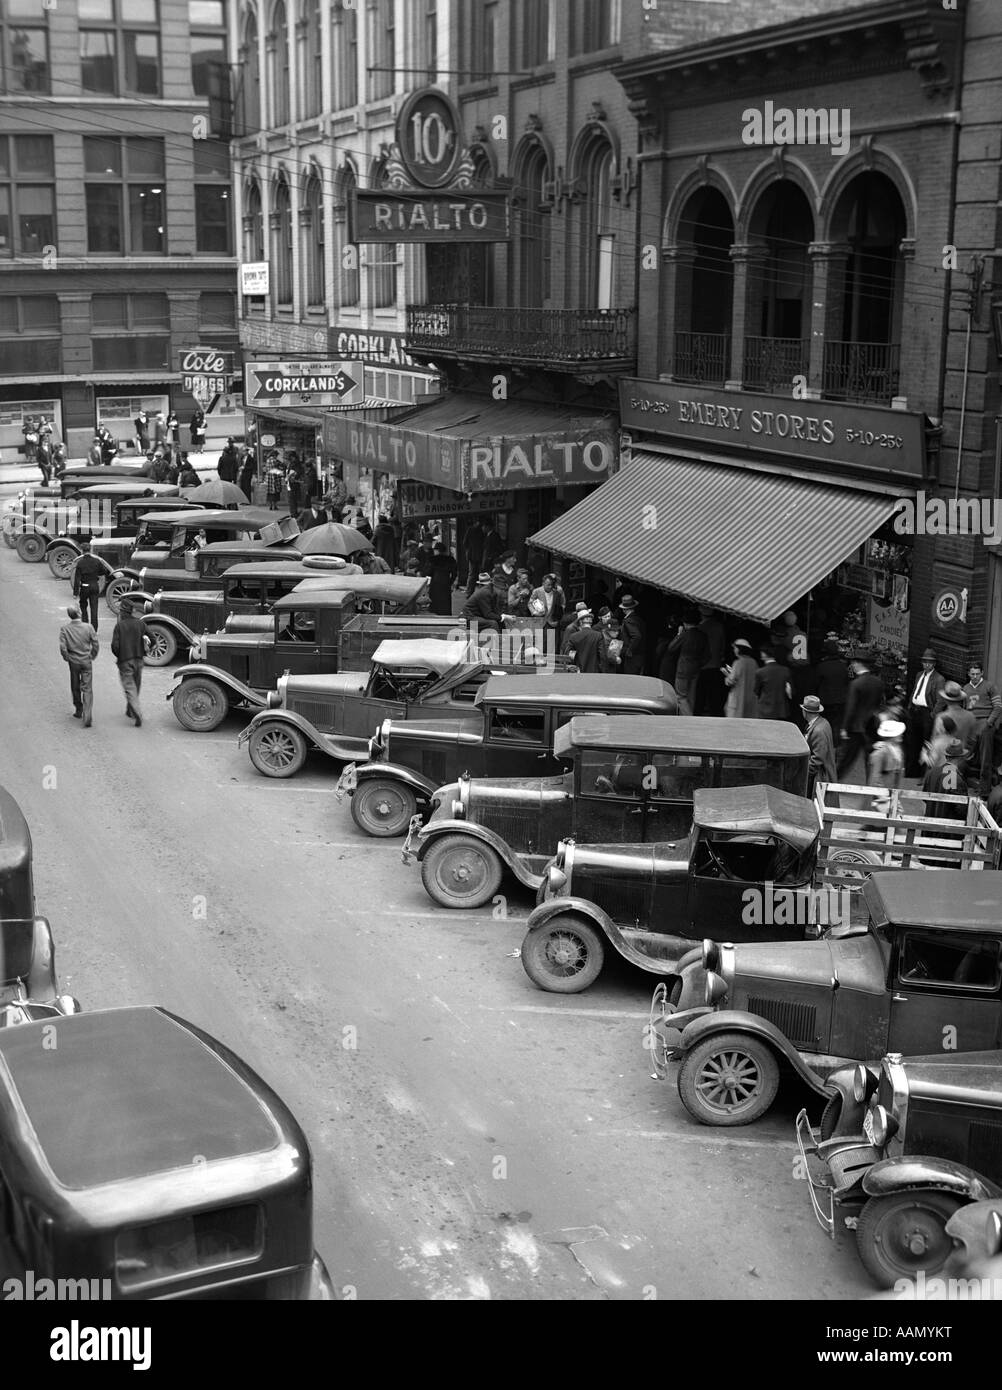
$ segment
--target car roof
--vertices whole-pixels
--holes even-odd
[[[806,756],[809,750],[803,735],[791,722],[781,720],[732,719],[703,716],[677,716],[668,721],[661,719],[651,720],[631,715],[610,715],[603,718],[578,715],[557,731],[556,739],[564,741],[563,753],[574,747],[596,746],[678,752],[709,752],[721,754],[746,753],[756,755]],[[599,675],[597,682],[613,679]]]
[[[144,495],[157,499],[167,497],[177,498],[180,502],[179,491],[176,485],[150,482],[140,479],[134,478],[91,485],[80,489],[80,497],[90,497],[95,495],[113,497],[134,497],[141,500]]]
[[[224,555],[259,553],[279,558],[271,562],[277,564],[282,563],[281,557],[286,556],[290,562],[296,562],[301,558],[300,553],[293,542],[278,542],[270,543],[259,539],[212,542],[201,548],[201,554]]]
[[[337,571],[331,571],[326,575],[313,571],[310,575],[299,582],[294,592],[303,595],[326,589],[350,588],[360,596],[368,598],[380,598],[390,602],[404,603],[415,600],[427,586],[428,581],[425,577],[416,578],[399,575],[379,574],[347,574]]]
[[[200,514],[200,525],[217,529],[231,529],[235,531],[252,530],[256,531],[275,522],[275,513],[263,508],[248,508],[234,509],[217,509],[203,510]],[[161,514],[154,519],[161,520],[172,519],[176,516],[178,525],[186,525],[192,523],[192,510],[179,510],[175,513]]]
[[[696,824],[706,829],[778,836],[790,844],[806,850],[816,839],[821,828],[815,802],[770,786],[754,786],[713,789],[696,789],[693,798],[693,819]]]
[[[558,672],[551,674],[490,676],[477,693],[476,704],[490,702],[574,705],[579,708],[603,709],[618,702],[628,702],[650,708],[655,713],[670,714],[677,708],[677,699],[671,686],[655,677],[600,675],[593,678],[579,673]],[[599,722],[609,716],[603,715],[592,721]],[[634,716],[645,721],[647,716]]]
[[[878,870],[871,874],[863,889],[864,898],[872,919],[877,926],[889,924],[940,928],[944,930],[1002,935],[1002,872],[949,869],[929,872],[916,870],[883,873]]]
[[[451,641],[439,638],[418,639],[386,639],[379,643],[372,656],[372,661],[391,668],[410,667],[423,667],[444,676],[462,664],[473,665],[469,656],[469,644],[464,641]]]
[[[65,1189],[82,1190],[192,1167],[196,1153],[207,1162],[274,1150],[283,1139],[283,1127],[269,1105],[255,1092],[249,1068],[238,1073],[225,1049],[180,1019],[155,1006],[85,1012],[59,1019],[59,1047],[45,1047],[37,1031],[49,1025],[38,1023],[0,1030],[0,1089],[8,1093],[36,1140],[39,1176]]]
[[[281,596],[272,606],[272,612],[279,614],[283,612],[306,609],[339,608],[354,600],[355,594],[353,590],[331,589],[333,590],[318,590],[305,595],[294,592]]]

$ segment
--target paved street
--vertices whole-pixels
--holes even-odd
[[[434,911],[415,870],[401,864],[398,843],[364,839],[333,795],[335,777],[316,766],[289,784],[262,779],[236,744],[239,715],[210,736],[185,733],[166,702],[171,670],[146,670],[141,731],[127,719],[109,647],[113,619],[102,603],[94,727],[86,732],[71,716],[68,680],[56,643],[70,588],[5,548],[0,550],[1,696],[5,732],[2,780],[21,804],[34,834],[36,901],[53,926],[61,984],[89,1009],[158,1002],[217,1035],[272,1083],[304,1125],[315,1156],[316,1243],[342,1296],[364,1299],[845,1298],[869,1293],[849,1237],[832,1246],[813,1219],[804,1185],[793,1178],[793,1120],[803,1095],[790,1089],[764,1123],[726,1134],[690,1122],[673,1088],[650,1081],[642,1041],[651,984],[637,973],[611,967],[591,992],[567,998],[537,992],[514,957],[531,902],[513,890],[506,919]]]

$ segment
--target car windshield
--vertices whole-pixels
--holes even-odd
[[[812,853],[804,855],[776,836],[734,834],[710,831],[704,833],[698,845],[694,870],[700,876],[753,881],[770,881],[777,885],[792,886],[803,884],[810,879],[813,862]]]
[[[941,932],[912,930],[905,933],[901,951],[899,974],[901,982],[963,985],[974,988],[997,990],[1000,983],[1000,942],[986,941],[962,935],[949,935]]]

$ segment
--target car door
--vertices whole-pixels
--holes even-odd
[[[688,834],[692,824],[693,796],[696,789],[710,785],[711,768],[708,756],[700,753],[690,754],[668,752],[653,754],[648,761],[648,771],[644,781],[647,798],[644,839],[664,841],[680,839]]]
[[[949,1051],[967,1052],[997,1047],[1002,1039],[1002,941],[972,933],[906,928],[899,933],[893,968],[886,1051],[899,1052],[906,1056]]]
[[[526,777],[545,776],[555,771],[548,742],[546,712],[543,707],[497,704],[487,706],[480,775],[488,777]]]
[[[643,783],[648,756],[643,752],[618,750],[614,748],[586,748],[579,751],[577,766],[577,785],[574,803],[574,837],[585,843],[636,843],[644,840],[645,797]]]
[[[295,674],[315,673],[318,669],[320,648],[318,629],[318,612],[316,608],[305,607],[283,612],[278,622],[278,630],[275,646],[275,667],[278,675],[287,670]]]
[[[750,904],[753,908],[762,897],[761,883],[751,883],[740,871],[740,848],[722,837],[716,840],[704,832],[697,841],[692,861],[689,906],[689,935],[696,939],[706,937],[717,940],[749,941],[777,939],[790,934],[787,930],[762,924],[762,913],[746,912]]]

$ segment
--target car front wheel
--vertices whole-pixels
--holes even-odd
[[[178,645],[176,637],[172,629],[161,624],[147,623],[143,627],[150,640],[150,647],[144,658],[145,664],[154,667],[164,667],[170,664],[177,655]]]
[[[604,947],[601,935],[591,924],[573,914],[560,914],[550,919],[546,926],[527,933],[521,948],[521,960],[528,977],[540,988],[550,992],[573,993],[587,989],[599,975],[604,961]]]
[[[179,722],[185,729],[196,732],[208,732],[218,727],[228,712],[229,700],[223,686],[211,679],[198,677],[184,680],[175,692],[172,701],[174,712]]]
[[[437,840],[431,845],[422,861],[422,882],[431,898],[446,908],[461,909],[481,906],[491,900],[500,887],[504,869],[503,863],[494,849],[481,841],[465,835],[449,835]]]
[[[51,572],[56,578],[64,581],[69,579],[74,565],[79,556],[78,552],[66,545],[62,545],[48,551],[46,559]]]
[[[308,745],[303,735],[293,727],[279,723],[265,723],[256,727],[250,737],[248,750],[252,764],[264,776],[275,778],[288,778],[294,776],[302,769],[307,757]]]
[[[122,600],[131,591],[132,581],[126,575],[112,580],[106,587],[105,596],[109,610],[117,616],[120,612]]]
[[[351,799],[351,813],[356,825],[368,835],[385,838],[403,835],[407,830],[411,817],[416,813],[417,805],[415,793],[404,785],[388,780],[375,780],[359,784]]]
[[[953,1248],[952,1238],[946,1234],[947,1222],[962,1204],[960,1199],[950,1194],[937,1191],[906,1191],[868,1199],[859,1216],[856,1229],[857,1245],[862,1265],[880,1288],[889,1288],[900,1278],[915,1278],[920,1271],[928,1277],[937,1274],[944,1266]]]
[[[23,561],[29,563],[40,563],[44,558],[48,542],[46,537],[40,533],[28,532],[18,537],[16,544],[16,548],[19,558]]]
[[[779,1080],[779,1065],[771,1049],[758,1039],[738,1033],[711,1037],[698,1044],[685,1056],[678,1077],[679,1095],[690,1114],[701,1123],[716,1126],[738,1126],[753,1122],[766,1113],[775,1097]]]

